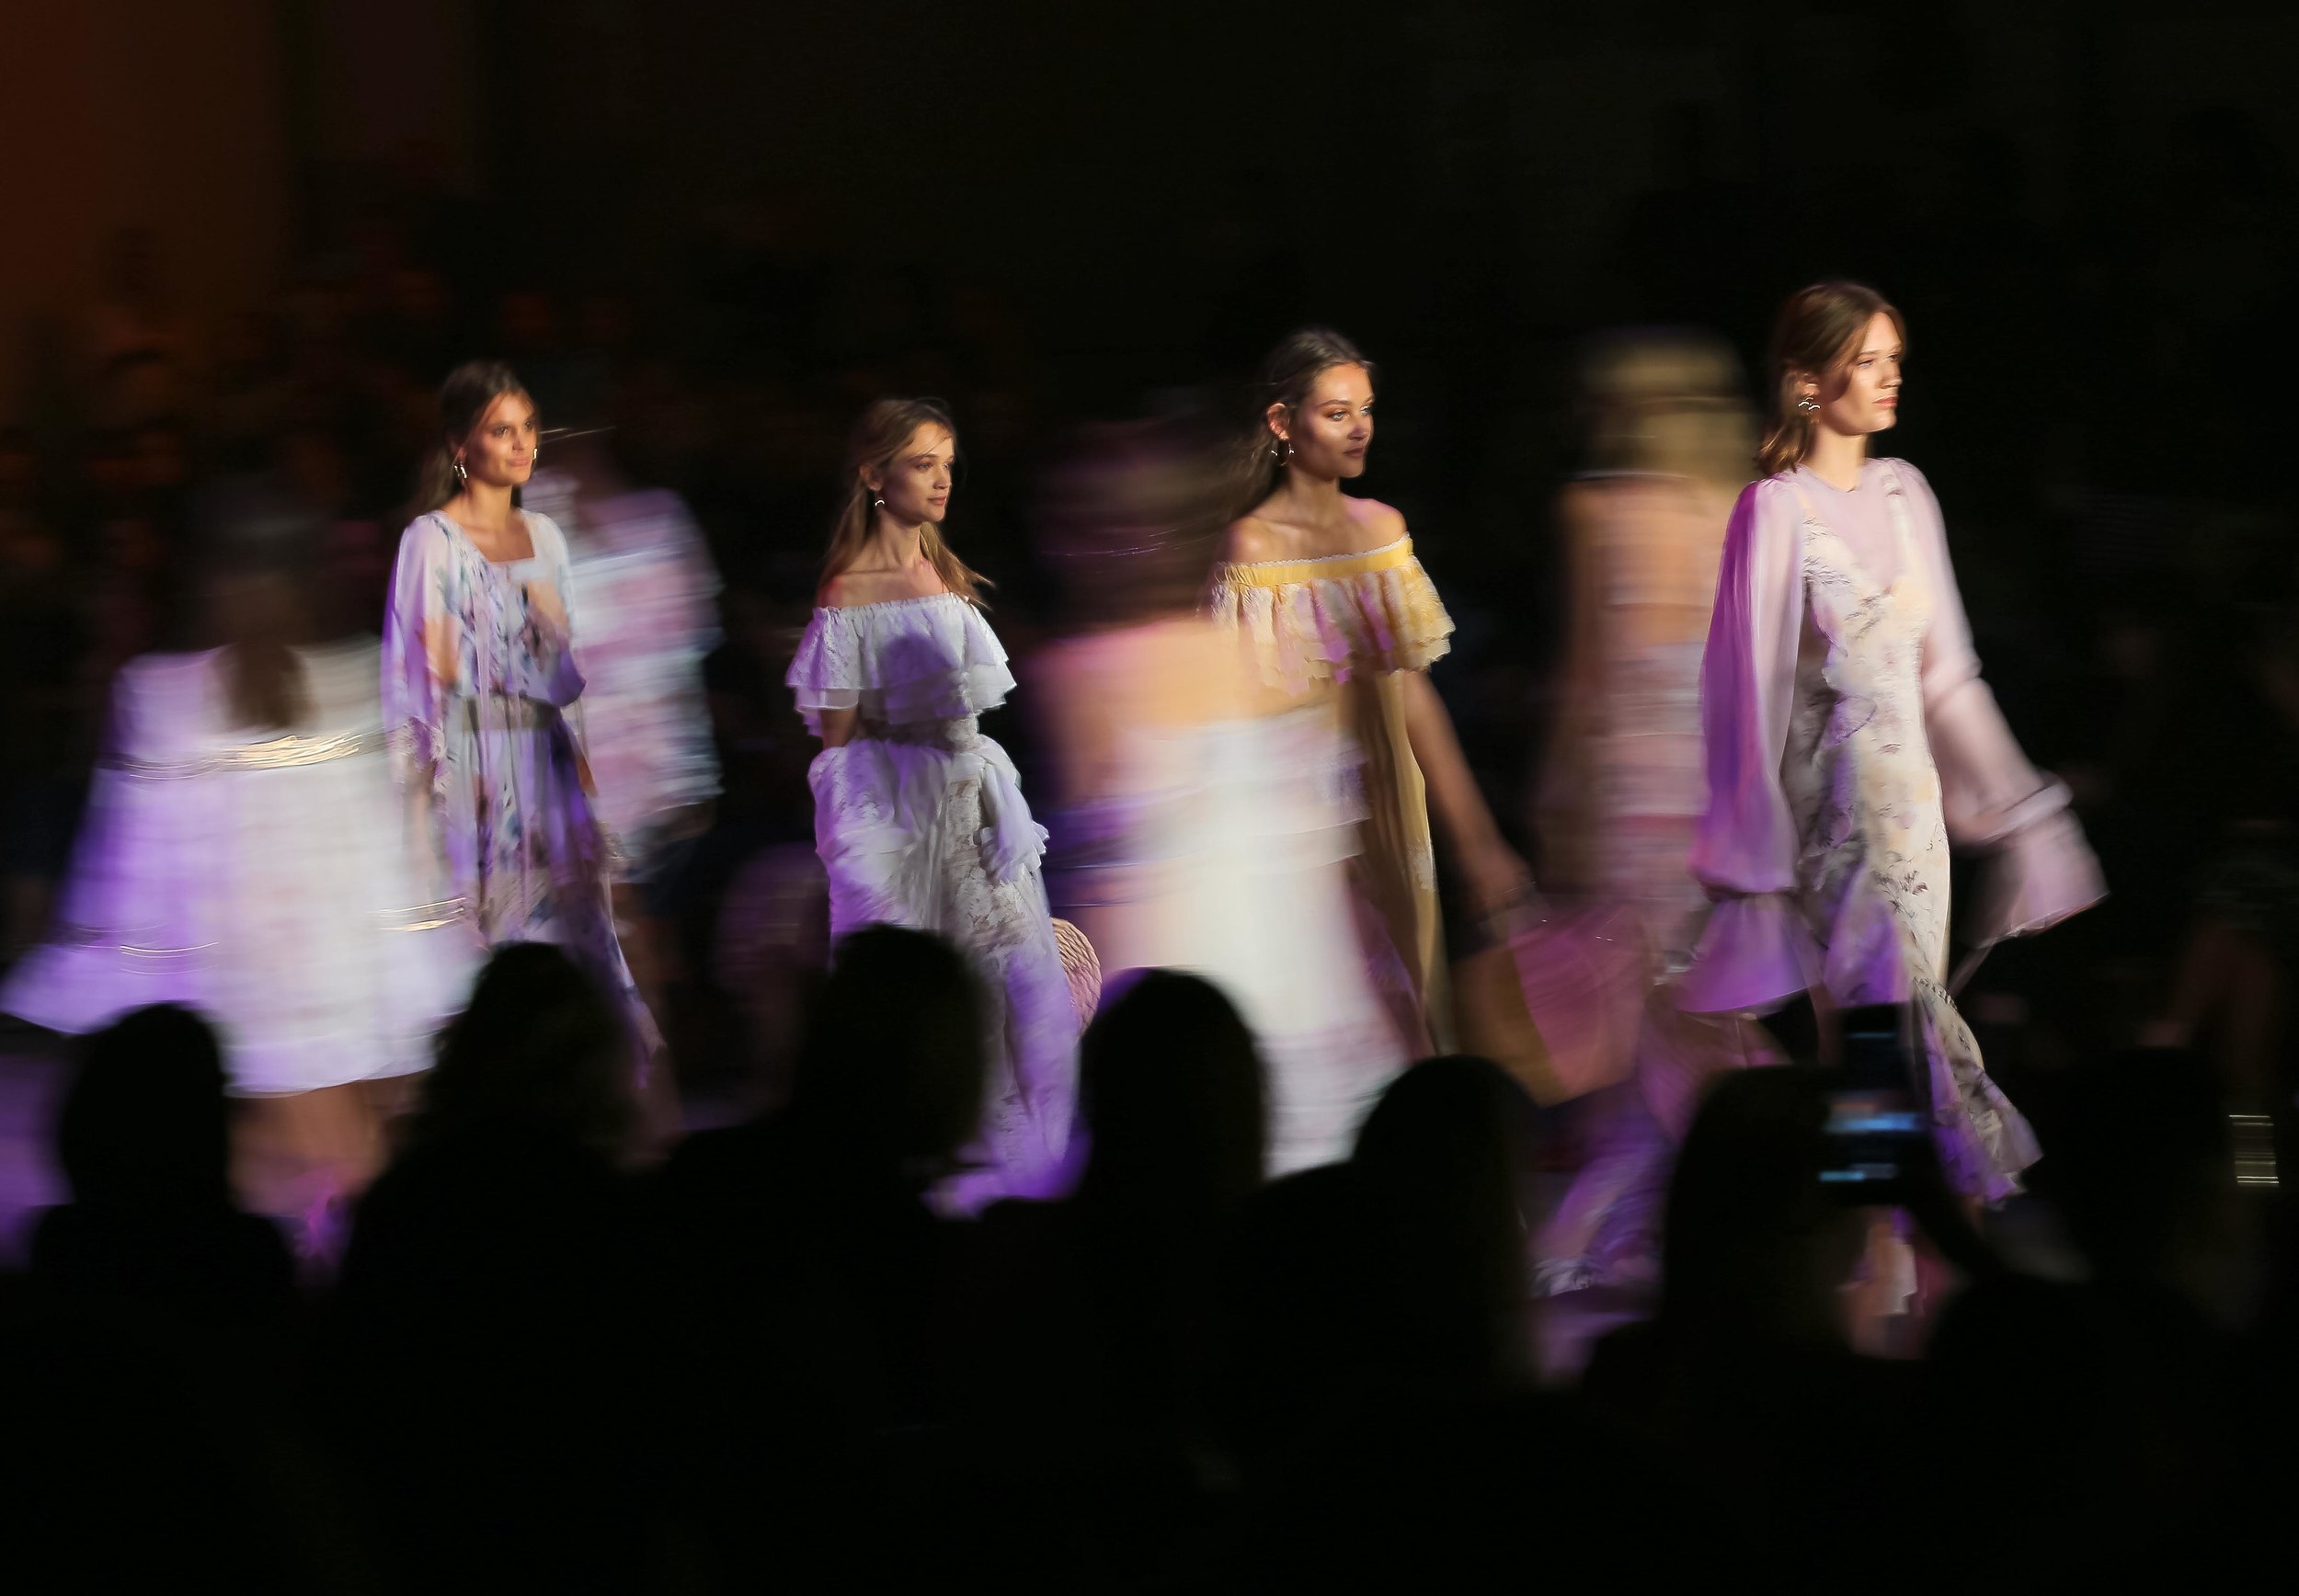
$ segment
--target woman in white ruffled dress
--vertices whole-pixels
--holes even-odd
[[[818,847],[829,880],[832,943],[868,923],[887,923],[938,932],[967,954],[982,978],[991,1025],[991,1073],[975,1166],[944,1192],[953,1209],[970,1210],[1002,1197],[1058,1195],[1068,1175],[1079,1021],[1039,872],[1047,835],[1030,815],[1008,755],[979,730],[978,716],[1000,705],[1015,685],[1002,647],[982,614],[980,583],[942,540],[956,439],[949,414],[932,400],[879,400],[865,411],[849,441],[847,500],[834,528],[818,601],[786,678],[802,716],[824,745],[810,770]]]
[[[1140,428],[1101,436],[1054,482],[1047,538],[1065,574],[1066,611],[1080,629],[1034,659],[1063,789],[1054,887],[1059,909],[1089,935],[1105,969],[1184,968],[1220,986],[1252,1028],[1269,1076],[1267,1170],[1273,1177],[1348,1157],[1361,1118],[1408,1059],[1361,957],[1351,908],[1349,872],[1363,812],[1355,748],[1328,709],[1263,684],[1240,640],[1197,612],[1207,561],[1228,512],[1220,476],[1180,428]]]

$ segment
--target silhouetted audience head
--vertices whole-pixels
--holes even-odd
[[[1524,1315],[1527,1295],[1525,1230],[1516,1187],[1527,1109],[1522,1090],[1499,1066],[1483,1058],[1456,1055],[1429,1059],[1413,1066],[1388,1088],[1360,1131],[1350,1165],[1361,1207],[1368,1329],[1375,1335],[1375,1361],[1410,1384],[1477,1391],[1511,1385],[1523,1376],[1528,1350]]]
[[[1824,1129],[1827,1108],[1824,1079],[1811,1069],[1764,1066],[1728,1074],[1710,1092],[1687,1136],[1671,1183],[1665,1214],[1664,1317],[1680,1326],[1825,1338],[1837,1334],[1836,1289],[1847,1279],[1863,1242],[1861,1213],[1831,1198],[1821,1179],[1828,1156]]]
[[[230,1137],[224,1072],[217,1037],[205,1020],[185,1008],[166,1004],[140,1009],[87,1038],[57,1123],[59,1161],[78,1203],[97,1207],[185,1208],[230,1204]]]
[[[1229,999],[1214,985],[1188,973],[1157,969],[1132,977],[1090,1024],[1081,1044],[1080,1104],[1092,1151],[1079,1191],[1081,1198],[1177,1214],[1212,1215],[1240,1203],[1261,1183],[1267,1123],[1264,1066],[1252,1032]]]
[[[899,1167],[926,1180],[940,1175],[972,1134],[982,1111],[987,1072],[985,1019],[980,993],[964,959],[950,944],[926,932],[872,925],[841,940],[807,1017],[793,1083],[791,1112],[818,1150],[869,1159],[880,1168]]]
[[[170,1353],[217,1351],[205,1338],[176,1339],[198,1327],[225,1330],[224,1352],[261,1359],[274,1350],[267,1334],[286,1328],[295,1310],[292,1259],[280,1234],[269,1222],[234,1207],[230,1174],[230,1123],[225,1074],[216,1034],[203,1019],[185,1008],[166,1004],[138,1010],[87,1038],[56,1127],[59,1157],[74,1201],[43,1214],[30,1240],[32,1271],[69,1301],[129,1308],[121,1328],[136,1338],[155,1337]]]
[[[515,943],[498,949],[478,976],[469,1005],[450,1025],[441,1041],[437,1065],[425,1080],[423,1104],[412,1134],[418,1142],[431,1142],[474,1130],[520,1130],[562,1137],[611,1156],[622,1150],[635,1118],[628,1084],[630,1039],[608,996],[561,949],[540,943]]]

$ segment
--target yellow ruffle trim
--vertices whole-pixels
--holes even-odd
[[[1406,538],[1379,550],[1324,559],[1217,565],[1207,605],[1214,621],[1235,630],[1249,642],[1264,681],[1298,695],[1325,682],[1345,682],[1357,674],[1424,669],[1448,651],[1453,622]]]

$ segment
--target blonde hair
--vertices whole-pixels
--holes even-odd
[[[938,399],[877,399],[862,413],[850,435],[846,454],[847,495],[835,518],[819,582],[823,588],[850,567],[866,547],[872,533],[875,496],[864,480],[866,471],[887,472],[921,427],[937,426],[955,439],[955,426],[947,409]],[[946,589],[973,605],[982,605],[982,590],[991,584],[960,561],[931,522],[920,530],[920,548]]]
[[[1811,451],[1814,428],[1813,412],[1799,409],[1797,389],[1801,376],[1824,376],[1847,359],[1870,322],[1879,314],[1889,317],[1904,347],[1907,331],[1903,314],[1874,290],[1857,283],[1832,280],[1807,287],[1790,298],[1775,323],[1768,359],[1772,410],[1756,459],[1759,476],[1769,476],[1796,468]]]
[[[1744,481],[1755,416],[1743,393],[1740,365],[1724,344],[1706,335],[1662,329],[1609,336],[1591,350],[1583,369],[1582,396],[1588,412],[1589,462],[1597,470],[1655,473],[1738,484]]]

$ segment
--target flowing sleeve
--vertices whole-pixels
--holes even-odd
[[[807,731],[818,738],[822,735],[821,717],[824,712],[857,709],[862,701],[864,686],[860,658],[861,644],[852,611],[841,609],[816,608],[804,632],[785,679]]]
[[[546,580],[528,585],[522,594],[526,618],[525,644],[516,659],[517,687],[522,695],[562,709],[580,741],[581,721],[576,711],[586,685],[578,645],[577,602],[572,556],[566,537],[549,517],[537,513],[527,516],[531,537]]]
[[[1678,1006],[1696,1012],[1737,1012],[1764,1009],[1807,989],[1818,955],[1796,904],[1796,829],[1781,783],[1802,622],[1801,522],[1791,492],[1767,481],[1744,489],[1729,525],[1700,678],[1707,802],[1697,832],[1690,867],[1716,904],[1677,992]]]
[[[1923,648],[1922,679],[1927,731],[1940,778],[1947,825],[1956,845],[1994,850],[1980,935],[1984,942],[2042,929],[2098,902],[2105,894],[2104,881],[2069,807],[2065,785],[2038,771],[2023,755],[1981,673],[1967,617],[1958,591],[1938,503],[1920,472],[1895,461],[1932,596],[1931,616]]]
[[[465,645],[455,600],[459,576],[449,533],[435,519],[426,518],[410,524],[403,533],[394,571],[383,629],[381,692],[383,720],[394,772],[404,790],[445,796],[448,781],[445,731],[449,699],[462,689]]]

